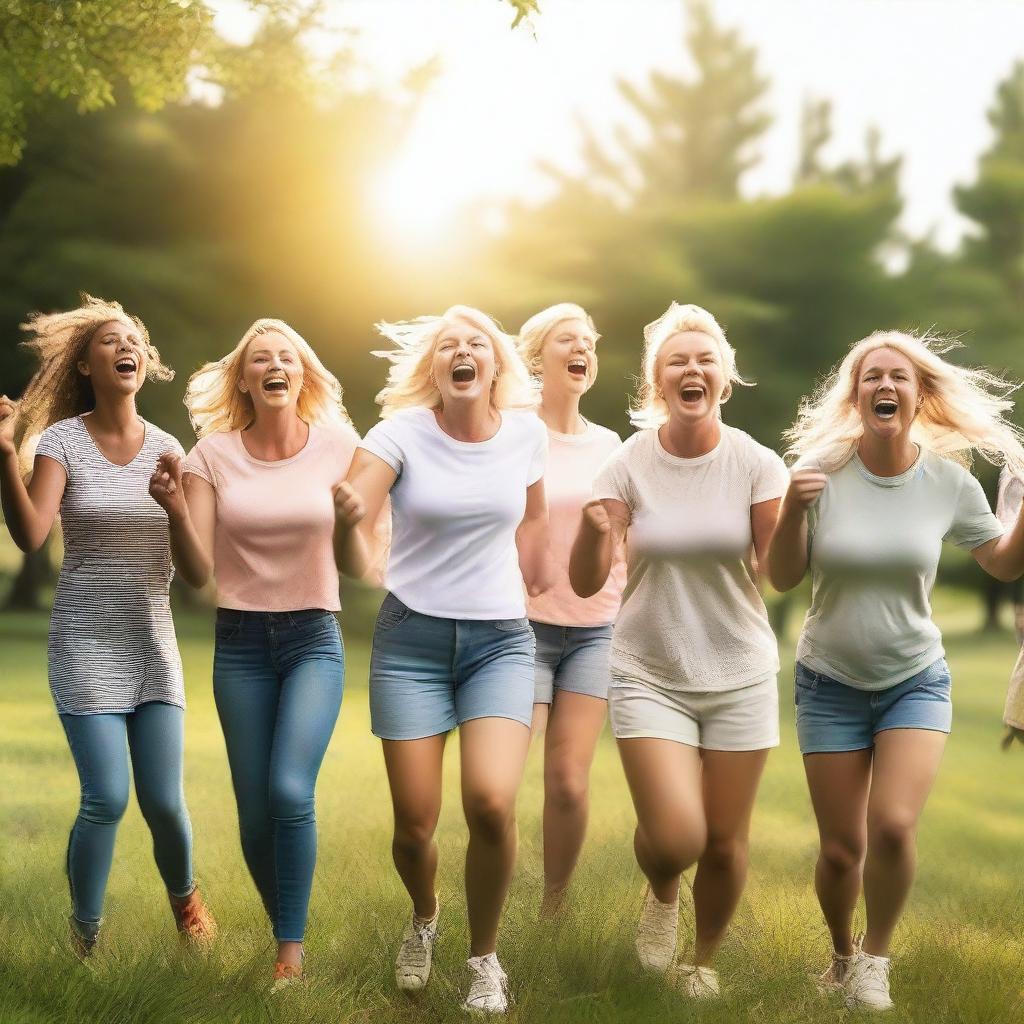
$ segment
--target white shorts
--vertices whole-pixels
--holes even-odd
[[[700,692],[671,690],[613,674],[609,695],[609,715],[614,738],[661,738],[703,749],[727,751],[742,751],[766,749],[779,745],[779,704],[777,678],[773,675],[743,687],[722,692]]]

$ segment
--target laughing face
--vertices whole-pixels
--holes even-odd
[[[545,388],[553,386],[580,395],[584,394],[595,381],[597,374],[596,337],[592,328],[583,320],[576,318],[565,320],[555,325],[545,338],[541,352],[541,367]]]
[[[243,364],[241,386],[251,397],[255,408],[282,409],[296,404],[302,385],[304,373],[302,361],[294,343],[284,335],[276,331],[266,331],[255,336],[247,346]]]
[[[726,393],[727,385],[719,347],[716,341],[708,335],[698,331],[684,331],[671,336],[662,345],[658,353],[654,376],[658,391],[667,404],[670,418],[694,422],[716,415],[719,405]]]
[[[127,321],[111,320],[100,325],[93,334],[78,365],[79,372],[84,376],[88,377],[95,393],[106,392],[116,395],[134,394],[140,389],[145,379],[146,369],[146,347],[134,325]]]
[[[907,433],[919,409],[921,394],[918,376],[913,365],[906,356],[892,348],[881,347],[867,353],[861,362],[857,380],[856,402],[865,430],[883,439],[892,439]]]
[[[446,325],[438,335],[431,363],[431,375],[445,406],[453,401],[470,401],[489,394],[496,374],[496,357],[491,339],[477,327],[467,322],[457,321]]]

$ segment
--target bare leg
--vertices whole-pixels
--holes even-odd
[[[815,886],[821,908],[832,937],[835,952],[846,957],[853,952],[852,920],[859,893],[866,846],[866,823],[868,796],[872,770],[872,750],[868,748],[856,751],[808,754],[804,758],[804,766],[819,831],[820,849],[815,872]]]
[[[935,780],[947,737],[943,732],[915,729],[894,729],[876,733],[873,776],[867,810],[868,851],[864,871],[864,886],[868,925],[863,945],[865,952],[878,956],[887,956],[892,935],[912,885],[916,866],[916,831],[919,818]]]
[[[546,731],[549,715],[550,704],[537,702],[533,706],[533,711],[531,729],[531,739],[538,739],[544,736]]]
[[[465,878],[472,956],[484,956],[495,951],[498,925],[515,864],[518,840],[515,816],[515,803],[529,747],[530,731],[514,719],[480,718],[464,722],[460,727],[463,807],[469,830]]]
[[[703,779],[703,803],[707,826],[707,844],[699,860],[693,888],[696,926],[695,961],[699,966],[709,963],[723,938],[741,895],[747,874],[749,830],[754,801],[768,754],[768,749],[749,751],[702,751]]]

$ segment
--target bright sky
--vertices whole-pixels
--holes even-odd
[[[406,71],[437,54],[443,70],[419,109],[409,138],[373,197],[385,215],[426,232],[442,223],[463,201],[507,197],[539,198],[553,186],[536,165],[540,158],[574,170],[580,117],[607,139],[617,124],[630,122],[630,110],[615,90],[617,77],[643,84],[652,69],[686,72],[682,0],[544,0],[532,27],[510,31],[511,8],[498,0],[329,0],[331,24],[359,30],[357,45],[370,82],[396,87]],[[973,179],[977,158],[992,139],[986,116],[998,82],[1024,53],[1024,4],[1017,0],[713,0],[719,21],[737,28],[760,53],[760,69],[773,82],[767,105],[776,119],[762,146],[762,161],[744,180],[748,195],[785,191],[796,159],[800,109],[805,96],[832,99],[834,136],[826,156],[836,160],[862,154],[865,131],[872,122],[882,128],[884,152],[903,154],[904,227],[916,237],[934,230],[941,245],[954,246],[965,226],[950,204],[953,185]],[[220,30],[242,40],[252,31],[253,18],[241,0],[214,0]]]

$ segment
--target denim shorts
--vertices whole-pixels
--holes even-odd
[[[886,689],[873,691],[861,690],[809,669],[798,661],[795,672],[795,694],[798,741],[802,754],[859,750],[873,747],[875,733],[892,729],[918,729],[950,733],[952,723],[951,678],[946,660],[939,659],[916,674]]]
[[[527,618],[487,620],[454,619],[431,616],[413,611],[393,594],[388,594],[381,606],[374,631],[371,653],[369,695],[372,733],[382,739],[403,740],[423,738],[445,733],[468,720],[486,717],[507,718],[531,727],[536,642]]]
[[[561,626],[531,620],[530,624],[536,637],[536,666],[534,703],[552,704],[555,688],[607,700],[610,681],[609,656],[613,628],[611,624],[593,627],[581,626]]]

